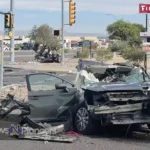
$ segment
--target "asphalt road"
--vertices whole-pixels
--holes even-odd
[[[4,86],[12,84],[20,84],[26,81],[25,79],[25,75],[27,74],[36,73],[36,71],[31,71],[19,69],[5,68],[4,77]],[[57,75],[65,79],[73,82],[75,79],[75,75],[71,74],[62,74],[61,73],[57,74]]]
[[[125,138],[123,137],[118,135],[119,131],[116,127],[113,134],[105,134],[97,133],[96,135],[90,136],[79,136],[78,140],[75,142],[71,144],[64,143],[60,143],[48,142],[47,144],[43,144],[45,143],[41,141],[36,141],[16,140],[11,139],[7,140],[2,140],[0,137],[0,150],[13,150],[11,149],[20,150],[51,150],[49,149],[56,150],[81,150],[79,149],[86,150],[149,150],[150,148],[150,135],[139,135],[139,134],[130,138]],[[34,71],[28,71],[28,72],[24,70],[12,70],[9,68],[5,68],[4,79],[4,84],[6,85],[15,83],[20,83],[25,82],[25,74],[32,73],[36,72]],[[57,74],[60,76],[70,81],[74,81],[75,79],[75,75],[67,74]]]
[[[21,50],[23,51],[15,51],[15,62],[23,62],[34,61],[35,52],[31,50],[23,50],[25,51]],[[6,62],[10,61],[10,52],[9,51],[5,51],[4,54],[4,62]],[[73,51],[74,52],[65,54],[65,58],[73,58],[76,54],[75,53],[77,52]]]

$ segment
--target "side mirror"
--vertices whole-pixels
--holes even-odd
[[[55,88],[58,89],[66,89],[67,88],[65,84],[63,83],[59,83],[61,84],[55,84]]]

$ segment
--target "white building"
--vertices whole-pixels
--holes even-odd
[[[21,36],[15,36],[14,40],[14,44],[21,44],[30,42],[30,38],[29,37]],[[6,36],[5,35],[4,43],[6,44],[10,44],[10,38]]]
[[[140,32],[140,37],[142,38],[143,44],[142,46],[144,51],[149,52],[150,52],[150,32]]]

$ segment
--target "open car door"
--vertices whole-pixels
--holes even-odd
[[[61,121],[61,116],[63,120],[65,116],[63,116],[63,114],[70,105],[74,105],[75,101],[75,94],[77,90],[77,89],[73,87],[73,84],[59,77],[49,73],[39,73],[35,74],[31,74],[26,76],[27,85],[28,91],[28,97],[31,111],[30,116],[32,120],[40,122],[45,121],[54,121],[60,119]]]

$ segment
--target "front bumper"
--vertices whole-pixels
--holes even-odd
[[[112,115],[110,119],[110,123],[116,125],[121,125],[136,124],[143,124],[150,123],[150,114],[148,115],[149,114],[144,114],[141,112],[137,113],[139,112],[134,112],[133,114],[133,112],[129,114],[124,114]]]
[[[143,102],[145,103],[130,104],[124,105],[120,105],[112,107],[107,106],[95,107],[89,109],[90,112],[92,117],[93,118],[97,120],[101,120],[102,123],[106,125],[108,124],[119,125],[137,124],[141,124],[150,123],[150,106],[149,102]]]

